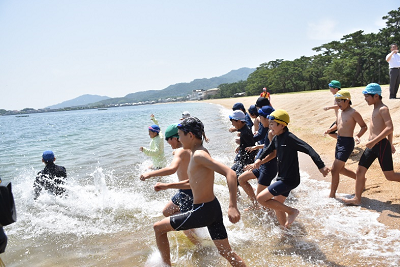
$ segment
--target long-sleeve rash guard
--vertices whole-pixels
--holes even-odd
[[[300,177],[298,155],[298,151],[308,154],[312,159],[318,168],[320,169],[326,166],[318,154],[312,147],[302,140],[297,137],[293,134],[287,130],[283,133],[274,137],[268,147],[263,149],[263,150],[259,157],[261,159],[265,158],[269,154],[275,150],[277,150],[278,172],[278,176],[277,180],[280,180],[286,184],[293,186],[298,186],[300,183]]]

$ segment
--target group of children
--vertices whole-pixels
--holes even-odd
[[[169,167],[157,168],[140,176],[143,181],[151,177],[169,175],[176,172],[179,180],[175,183],[158,183],[153,187],[157,191],[172,188],[179,189],[178,193],[168,202],[163,211],[164,216],[168,217],[154,224],[157,245],[164,263],[171,266],[168,232],[182,230],[195,245],[201,244],[191,230],[192,229],[206,226],[220,254],[229,261],[232,266],[246,266],[244,261],[231,249],[223,221],[221,207],[213,192],[214,172],[219,173],[226,177],[229,190],[229,201],[228,218],[233,223],[240,221],[240,213],[237,207],[238,184],[242,187],[252,202],[250,209],[261,206],[275,211],[278,223],[283,227],[289,227],[299,214],[299,210],[283,204],[291,191],[300,184],[298,151],[308,154],[324,177],[331,171],[332,179],[330,197],[335,197],[339,182],[339,174],[343,174],[356,180],[355,195],[352,199],[342,199],[346,204],[359,205],[365,184],[365,175],[374,160],[378,159],[384,174],[388,180],[400,182],[400,173],[394,173],[392,155],[396,149],[392,146],[393,126],[388,107],[382,103],[381,88],[377,83],[369,84],[363,92],[365,101],[374,107],[370,123],[370,135],[356,172],[346,169],[345,163],[353,151],[355,144],[360,142],[360,138],[368,128],[360,114],[352,106],[350,91],[340,89],[339,81],[332,81],[329,86],[335,100],[334,105],[323,109],[335,109],[336,121],[325,133],[337,139],[334,161],[331,168],[326,167],[318,154],[311,146],[294,135],[288,128],[290,121],[289,115],[285,110],[273,108],[267,98],[263,97],[258,98],[256,104],[249,108],[250,117],[241,103],[236,103],[229,118],[233,127],[228,130],[237,134],[236,143],[238,144],[234,165],[230,168],[212,158],[203,144],[206,139],[203,122],[194,117],[187,117],[178,124],[170,125],[165,132],[165,138],[175,151],[173,160]],[[257,179],[258,185],[255,193],[249,182],[250,179]],[[353,137],[356,124],[360,125],[360,131]],[[149,129],[149,133],[155,128],[153,124]],[[254,132],[251,131],[254,123]]]

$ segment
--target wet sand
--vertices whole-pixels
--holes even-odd
[[[335,120],[334,110],[323,111],[323,107],[332,105],[334,99],[329,90],[319,90],[296,93],[276,94],[271,94],[271,103],[275,109],[285,109],[290,115],[290,122],[289,127],[290,131],[311,145],[321,156],[328,167],[331,166],[334,160],[334,151],[336,140],[323,134]],[[366,209],[380,213],[378,221],[394,229],[400,229],[400,183],[387,181],[384,176],[380,168],[378,161],[376,160],[368,171],[367,176],[366,188],[363,197],[361,206]],[[400,99],[388,99],[388,86],[382,86],[383,96],[383,103],[389,107],[394,127],[394,133],[393,142],[397,152],[393,154],[394,168],[395,172],[400,172]],[[367,124],[369,126],[373,106],[368,106],[361,91],[366,87],[349,88],[352,98],[352,107],[360,113]],[[237,102],[243,103],[246,108],[255,103],[257,96],[209,100],[204,100],[207,102],[221,105],[229,109]],[[301,169],[308,172],[313,179],[323,180],[328,182],[332,179],[330,174],[324,178],[320,173],[309,157],[300,155]],[[345,165],[351,170],[356,171],[358,163],[368,138],[369,130],[361,137],[361,143],[355,147],[352,155]],[[340,175],[340,182],[336,197],[341,197],[344,193],[347,197],[354,193],[355,182],[353,179]],[[355,134],[360,130],[356,125]]]

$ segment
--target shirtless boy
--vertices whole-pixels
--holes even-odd
[[[276,157],[278,162],[278,177],[276,182],[269,186],[257,195],[257,201],[263,206],[269,208],[274,209],[279,223],[283,227],[289,227],[294,221],[299,214],[299,210],[285,205],[284,203],[290,192],[300,184],[300,179],[298,155],[298,151],[308,154],[311,157],[324,177],[328,174],[329,170],[319,156],[312,147],[291,133],[287,127],[290,120],[289,115],[285,110],[277,109],[268,116],[269,122],[269,128],[274,136],[268,147],[264,149],[259,158],[248,168],[259,168],[261,164],[265,163]]]
[[[330,92],[334,95],[340,90],[341,90],[341,84],[340,82],[336,80],[333,80],[328,84]],[[325,133],[326,134],[327,134],[333,138],[337,139],[336,126],[336,120]],[[329,106],[322,108],[326,111],[332,109],[335,111],[335,116],[337,119],[339,107],[335,101],[334,102],[332,106]]]
[[[342,199],[346,204],[353,205],[361,205],[361,197],[365,184],[365,175],[368,169],[376,158],[378,158],[381,168],[387,180],[392,181],[400,182],[400,173],[395,173],[393,169],[393,164],[392,153],[396,152],[392,143],[393,135],[393,125],[388,107],[383,104],[381,93],[382,91],[380,85],[375,83],[369,83],[363,92],[366,101],[368,105],[373,105],[374,107],[370,123],[370,135],[364,152],[360,159],[356,174],[355,196],[350,199]]]
[[[179,181],[186,181],[188,178],[187,170],[190,159],[190,150],[182,148],[182,144],[179,140],[177,123],[168,126],[165,132],[165,139],[175,151],[174,152],[174,157],[170,165],[170,166],[157,170],[145,173],[140,176],[140,180],[144,181],[152,177],[172,175],[172,174],[177,173]],[[193,201],[193,196],[191,188],[187,189],[180,189],[172,198],[163,209],[163,216],[168,217],[180,212],[184,213],[192,209]],[[176,183],[158,183],[153,187],[157,191],[175,188]],[[199,246],[199,242],[195,237],[193,231],[188,230],[184,232],[191,242]]]
[[[237,182],[235,172],[225,165],[211,158],[207,149],[203,147],[203,136],[205,139],[204,127],[201,121],[193,116],[184,120],[178,126],[179,132],[179,137],[184,149],[188,149],[192,152],[188,168],[188,180],[179,182],[180,189],[191,188],[193,193],[193,209],[187,212],[171,216],[155,223],[154,228],[157,246],[160,252],[164,264],[171,266],[170,253],[170,248],[167,233],[171,231],[177,231],[202,227],[207,226],[211,237],[219,252],[223,257],[227,259],[232,266],[246,266],[242,259],[233,251],[229,243],[223,220],[221,207],[213,192],[214,178],[214,171],[226,176],[230,197],[228,213],[229,220],[233,223],[240,221],[240,214],[237,207],[236,197],[237,193]]]
[[[339,184],[339,174],[345,175],[356,180],[356,175],[354,171],[345,168],[345,163],[350,156],[353,150],[355,145],[360,143],[360,138],[367,130],[367,126],[359,113],[351,107],[351,96],[349,91],[345,90],[339,90],[334,96],[339,109],[337,116],[337,120],[336,124],[337,128],[337,140],[335,152],[335,160],[331,169],[332,178],[331,185],[331,191],[329,197],[334,198]],[[361,128],[358,134],[353,139],[354,130],[357,123]]]

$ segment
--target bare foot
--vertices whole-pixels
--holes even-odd
[[[289,214],[288,213],[287,221],[285,225],[286,228],[290,227],[290,226],[294,221],[299,214],[299,210],[295,209],[295,211],[293,213]]]
[[[260,208],[261,207],[257,204],[256,204],[249,206],[249,207],[244,209],[244,211],[248,211],[259,210]]]
[[[343,200],[344,204],[351,206],[359,206],[361,205],[361,201],[356,198],[349,199],[343,198],[342,197],[342,202]]]

